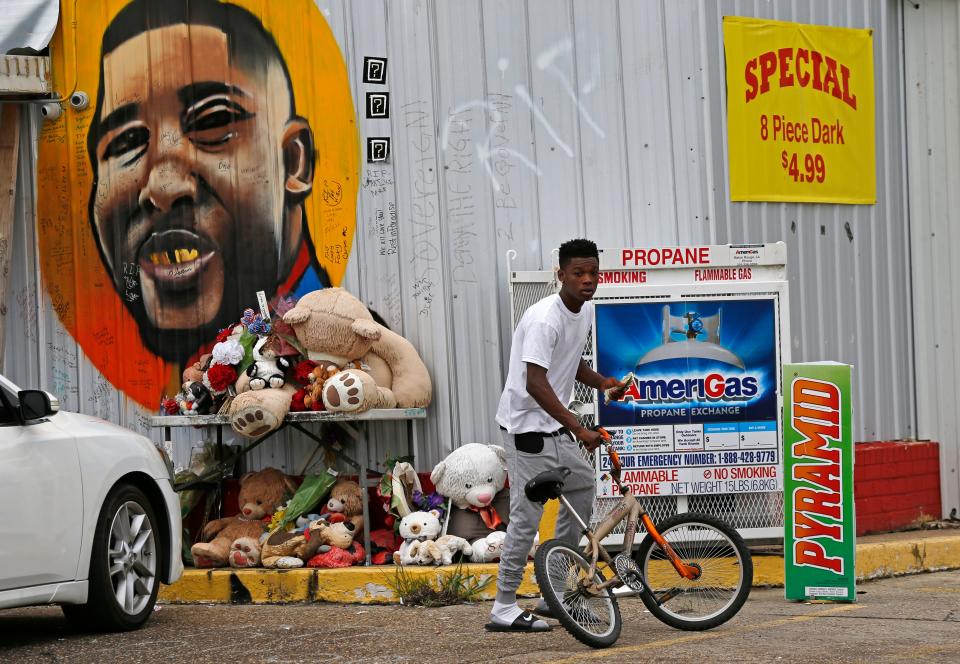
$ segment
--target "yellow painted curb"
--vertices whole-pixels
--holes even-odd
[[[880,542],[858,545],[856,552],[856,571],[858,579],[867,579],[937,570],[960,568],[960,535],[954,535],[896,542]]]
[[[754,570],[753,587],[783,586],[784,582],[784,560],[782,556],[774,555],[758,555],[753,557]]]
[[[309,602],[319,601],[343,603],[397,603],[399,599],[390,587],[398,568],[391,566],[353,567],[337,569],[293,569],[289,570],[267,569],[232,570],[228,569],[205,570],[187,569],[177,583],[161,587],[158,600],[169,603],[226,603],[245,604]],[[462,571],[481,580],[492,578],[491,582],[479,596],[483,599],[493,599],[496,592],[495,583],[498,566],[494,564],[465,564]],[[421,567],[409,566],[402,569],[409,579],[423,578],[428,580],[436,587],[443,577],[454,572],[455,567]],[[532,579],[533,565],[528,563],[518,594],[522,596],[536,596],[539,590]]]
[[[181,580],[171,586],[161,586],[158,600],[169,603],[228,603],[243,604],[311,602],[319,601],[343,603],[397,603],[399,599],[390,586],[398,568],[390,566],[282,570],[262,569],[238,570],[186,570]],[[856,571],[858,580],[862,580],[928,571],[960,568],[960,534],[889,542],[861,543],[856,546]],[[782,586],[784,579],[784,561],[781,555],[756,555],[754,559],[754,586]],[[491,600],[495,594],[496,564],[464,564],[463,571],[481,579],[494,578],[479,597]],[[425,578],[436,586],[444,576],[453,573],[454,567],[403,567],[404,572],[410,579]],[[519,592],[523,596],[535,596],[539,592],[533,580],[533,564],[528,563]]]

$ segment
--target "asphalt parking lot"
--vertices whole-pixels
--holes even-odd
[[[0,612],[0,661],[9,662],[222,662],[471,662],[488,661],[533,662],[625,661],[634,662],[872,662],[960,662],[960,571],[945,571],[866,582],[858,586],[858,601],[852,604],[792,603],[782,600],[782,588],[754,589],[742,612],[727,624],[709,632],[681,632],[662,624],[647,613],[639,599],[621,600],[625,628],[619,641],[611,650],[594,651],[580,644],[558,626],[553,632],[540,635],[487,634],[483,629],[490,603],[430,609],[408,607],[319,604],[241,606],[217,605],[161,605],[143,630],[125,634],[91,635],[73,632],[56,607],[17,609]]]

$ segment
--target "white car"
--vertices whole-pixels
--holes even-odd
[[[59,603],[69,621],[82,628],[107,631],[128,630],[142,626],[152,613],[160,583],[174,583],[182,574],[180,504],[171,484],[171,467],[165,454],[145,437],[95,417],[60,411],[57,399],[40,390],[21,390],[0,374],[0,608]]]

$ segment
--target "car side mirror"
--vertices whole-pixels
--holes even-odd
[[[44,418],[55,414],[58,410],[53,404],[48,394],[41,390],[23,390],[18,393],[18,398],[20,405],[20,412],[24,422]]]

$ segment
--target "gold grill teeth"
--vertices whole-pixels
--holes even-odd
[[[195,261],[199,259],[199,250],[195,248],[184,248],[182,249],[167,250],[158,252],[152,252],[149,257],[150,261],[155,265],[166,265],[186,263]]]

